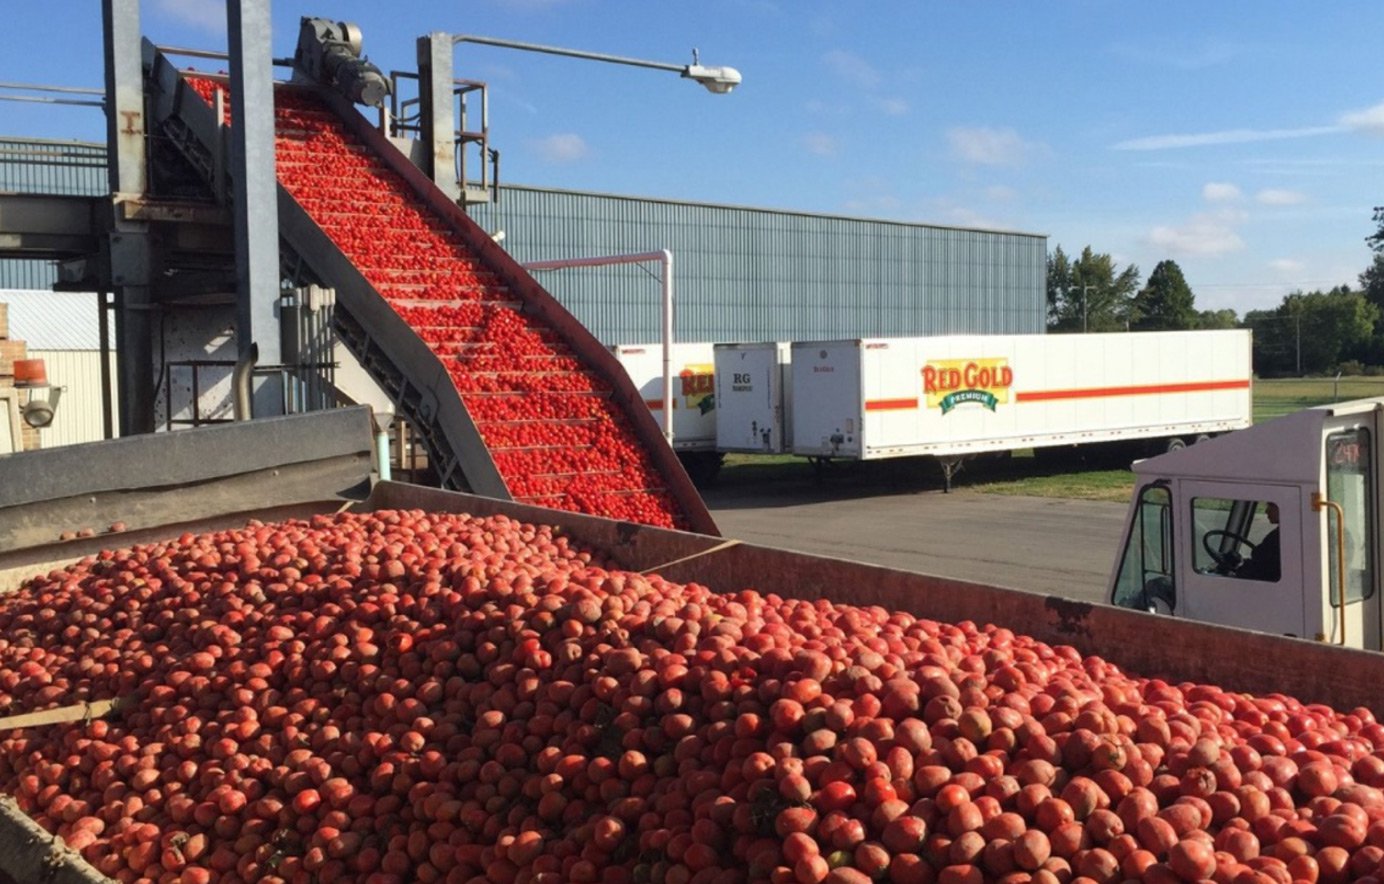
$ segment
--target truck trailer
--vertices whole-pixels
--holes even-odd
[[[791,344],[784,342],[715,344],[717,416],[716,425],[716,448],[723,452],[782,454],[791,450],[791,411],[792,405]]]
[[[665,429],[674,451],[694,482],[703,483],[713,479],[723,460],[717,446],[718,406],[714,376],[713,344],[700,342],[673,342],[669,348],[669,370],[672,380],[671,396],[664,397],[663,345],[659,344],[615,345],[610,349],[633,383],[658,424]],[[671,419],[664,413],[665,405],[671,403]]]
[[[1133,457],[1175,448],[1250,424],[1252,372],[1248,330],[1104,334],[963,336],[794,342],[792,347],[793,409],[793,453],[816,459],[868,460],[923,455],[938,457],[948,481],[961,460],[974,455],[1032,448],[1042,453],[1095,445]]]

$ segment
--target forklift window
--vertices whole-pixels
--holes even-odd
[[[1170,493],[1165,485],[1150,485],[1141,492],[1128,537],[1111,601],[1117,606],[1161,613],[1172,613],[1176,602],[1170,531]]]
[[[1192,502],[1193,547],[1194,567],[1199,573],[1216,575],[1242,580],[1276,582],[1282,577],[1278,529],[1279,507],[1273,502],[1216,498],[1195,498]]]
[[[1372,497],[1373,485],[1370,432],[1363,427],[1329,435],[1326,441],[1327,497],[1341,505],[1345,516],[1345,599],[1348,604],[1372,597],[1374,582],[1373,550],[1370,544],[1361,541],[1374,536]],[[1330,598],[1333,606],[1339,606],[1341,596],[1338,566],[1337,516],[1334,509],[1328,509],[1326,536]]]

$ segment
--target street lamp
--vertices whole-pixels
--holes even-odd
[[[698,51],[693,48],[693,62],[688,65],[651,61],[593,52],[472,35],[455,35],[451,38],[454,45],[464,42],[530,51],[562,56],[676,72],[682,77],[699,83],[714,94],[727,94],[742,82],[742,76],[736,68],[725,66],[712,67],[700,64]]]
[[[433,32],[418,39],[417,47],[419,70],[420,135],[425,147],[425,169],[439,188],[453,200],[461,199],[461,188],[452,164],[458,136],[452,104],[454,99],[453,54],[458,43],[471,43],[674,72],[684,78],[700,84],[714,94],[728,94],[742,82],[742,75],[734,68],[701,65],[698,52],[694,48],[692,63],[686,65],[654,61],[474,35],[455,35],[444,32]]]

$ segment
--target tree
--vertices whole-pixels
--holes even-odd
[[[1381,311],[1366,299],[1363,293],[1341,286],[1327,292],[1291,293],[1274,311],[1253,311],[1246,315],[1245,324],[1254,330],[1254,359],[1256,371],[1262,374],[1319,373],[1332,370],[1343,360],[1369,361],[1370,345]]]
[[[1232,309],[1198,311],[1195,328],[1204,329],[1232,329],[1240,327],[1240,322],[1236,312]]]
[[[1377,226],[1377,231],[1365,240],[1373,253],[1373,263],[1359,276],[1359,282],[1368,300],[1377,307],[1384,311],[1384,207],[1374,207],[1372,219]]]
[[[1370,267],[1360,274],[1359,281],[1363,293],[1367,300],[1380,309],[1384,311],[1384,251],[1377,251],[1374,255],[1373,261]]]
[[[1384,251],[1384,206],[1376,206],[1373,210],[1372,219],[1377,226],[1376,232],[1370,236],[1366,238],[1366,242],[1374,253],[1379,254]]]
[[[1301,335],[1300,316],[1289,314],[1284,305],[1274,309],[1248,311],[1242,324],[1252,331],[1252,360],[1255,373],[1261,376],[1281,376],[1301,374],[1301,359],[1300,355]]]
[[[1134,296],[1133,303],[1134,319],[1131,327],[1140,330],[1182,330],[1197,327],[1197,313],[1194,306],[1194,295],[1187,283],[1179,266],[1173,260],[1163,260],[1156,265],[1144,287]]]
[[[1072,271],[1070,261],[1059,245],[1054,252],[1047,257],[1046,270],[1047,326],[1056,329],[1062,317],[1062,307],[1065,301],[1065,292],[1071,288]]]
[[[1077,261],[1071,261],[1059,247],[1047,262],[1048,327],[1055,331],[1082,332],[1123,331],[1128,329],[1133,318],[1133,296],[1139,285],[1139,270],[1134,264],[1118,271],[1109,254],[1096,254],[1088,244]]]

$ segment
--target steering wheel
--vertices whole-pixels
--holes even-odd
[[[1204,549],[1214,561],[1216,566],[1215,571],[1221,574],[1231,574],[1244,563],[1244,558],[1238,551],[1238,546],[1244,546],[1252,553],[1256,547],[1254,543],[1234,532],[1226,530],[1214,529],[1204,533],[1202,540]],[[1229,550],[1223,551],[1212,544],[1212,540],[1217,538],[1227,538],[1235,542],[1236,546]]]
[[[1168,577],[1158,576],[1149,579],[1145,584],[1138,598],[1138,607],[1150,613],[1168,615],[1172,614],[1175,607],[1175,593],[1172,581]]]

